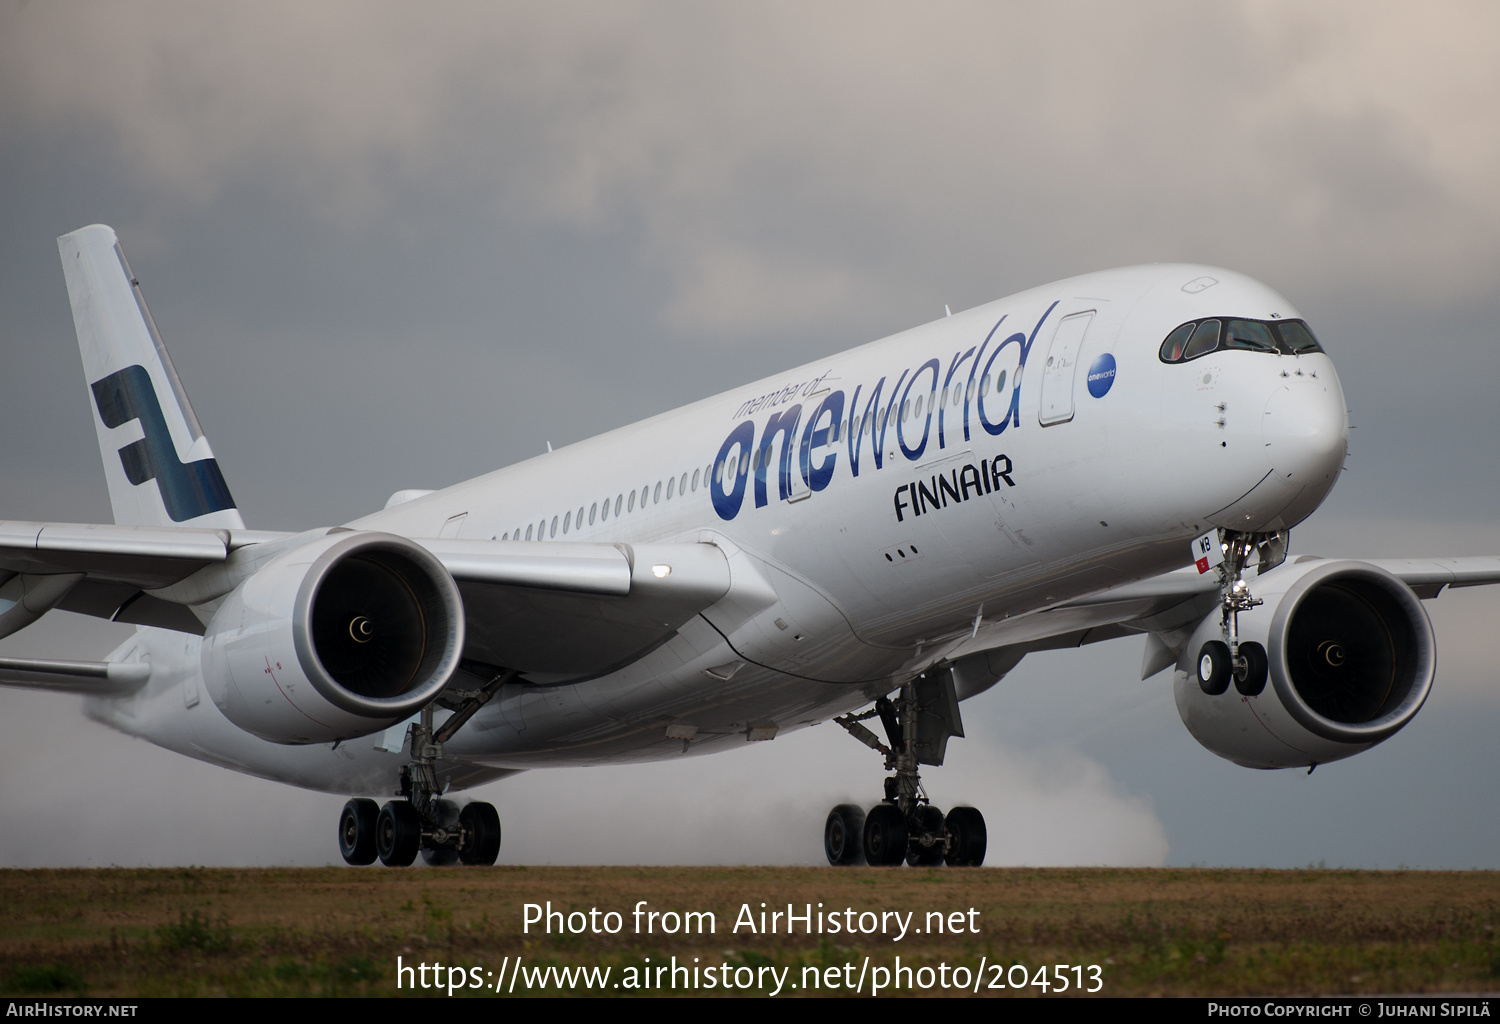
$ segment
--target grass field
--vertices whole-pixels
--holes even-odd
[[[1105,995],[1188,995],[1479,992],[1500,990],[1500,872],[1425,872],[1052,869],[544,868],[499,867],[490,869],[144,869],[0,871],[0,992],[9,995],[447,995],[447,988],[422,988],[415,974],[397,991],[396,962],[450,966],[480,970],[463,976],[492,986],[521,957],[519,996],[547,966],[610,968],[608,994],[630,994],[644,967],[691,964],[759,992],[786,968],[784,994],[845,993],[863,968],[865,995],[883,967],[900,993],[951,994],[938,976],[988,995],[1041,996],[1036,971],[1045,966],[1051,998],[1060,964],[1071,996],[1098,983]],[[523,929],[524,906],[551,902],[554,912],[599,911],[591,925],[576,915],[573,926],[618,928],[616,934],[552,934]],[[770,935],[760,931],[762,903],[767,914],[791,905],[855,924],[856,933],[810,933],[799,919],[788,936],[784,916]],[[644,899],[643,912],[712,912],[713,932],[661,934],[679,919],[642,917],[640,934],[632,910]],[[899,920],[891,912],[912,914],[898,942]],[[859,933],[881,920],[887,932]]]

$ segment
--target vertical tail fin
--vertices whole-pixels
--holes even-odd
[[[95,424],[116,524],[126,525],[187,525],[242,529],[243,522],[162,341],[112,228],[95,224],[62,236],[58,241],[83,364],[95,413]]]

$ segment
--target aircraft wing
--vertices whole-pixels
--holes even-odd
[[[1388,559],[1354,559],[1385,570],[1403,581],[1423,598],[1434,598],[1445,587],[1465,587],[1500,583],[1500,556],[1464,556],[1454,557]],[[1152,578],[1101,591],[1063,604],[1059,608],[1078,608],[1091,606],[1135,604],[1158,613],[1199,594],[1216,592],[1219,584],[1216,573],[1199,574],[1192,566]],[[1304,554],[1292,560],[1294,564],[1320,557]]]
[[[431,540],[418,540],[443,562],[458,583],[466,611],[464,661],[515,669],[534,682],[559,682],[603,675],[633,661],[670,639],[685,622],[723,597],[730,587],[729,565],[721,550],[711,544],[679,543],[624,545],[546,542]]]
[[[18,659],[2,658],[0,662],[0,685],[15,687],[102,696],[128,693],[145,682],[150,672],[149,665],[138,663],[81,662],[33,659]]]
[[[516,670],[547,682],[598,675],[636,659],[670,638],[684,622],[722,597],[729,589],[729,565],[716,546],[693,543],[631,545],[415,539],[439,559],[458,583],[466,608],[465,662]],[[203,634],[204,626],[188,605],[168,598],[174,586],[242,549],[256,546],[291,547],[298,535],[249,530],[20,522],[0,522],[0,637],[16,631],[54,607],[115,621]],[[98,665],[59,662],[50,679],[73,675],[75,692],[99,692]],[[0,685],[47,685],[22,676],[45,670],[0,664]]]
[[[1175,662],[1188,635],[1218,604],[1219,579],[1216,573],[1199,574],[1194,567],[1100,591],[1005,621],[989,631],[976,628],[974,637],[949,655],[959,671],[959,693],[961,700],[990,688],[1028,652],[1076,647],[1130,635],[1147,635],[1140,676],[1145,679]],[[1444,588],[1500,584],[1500,556],[1453,557],[1357,560],[1384,570],[1399,578],[1422,599],[1435,598]],[[1318,557],[1304,554],[1297,561]]]

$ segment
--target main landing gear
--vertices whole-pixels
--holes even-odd
[[[921,785],[918,764],[942,765],[947,738],[964,735],[950,672],[927,673],[903,685],[896,702],[881,696],[872,710],[834,719],[856,738],[885,756],[886,770],[895,772],[885,780],[885,799],[867,812],[852,803],[835,806],[825,822],[824,851],[831,865],[898,865],[904,861],[913,866],[981,866],[988,841],[983,815],[973,807],[957,807],[945,814],[930,803]],[[859,723],[877,716],[881,719],[890,746]]]
[[[441,797],[434,762],[442,755],[442,745],[498,687],[492,684],[471,698],[434,734],[432,705],[422,711],[420,722],[411,729],[411,763],[401,769],[398,798],[378,807],[375,801],[364,798],[350,799],[341,812],[338,830],[340,851],[347,864],[368,865],[377,858],[388,867],[411,866],[419,853],[428,865],[493,865],[501,847],[501,823],[494,805],[475,801],[461,807]]]
[[[1211,697],[1225,693],[1232,681],[1239,694],[1254,697],[1263,691],[1268,677],[1268,655],[1263,645],[1254,641],[1239,642],[1238,614],[1264,602],[1252,596],[1242,575],[1251,552],[1259,551],[1258,573],[1269,571],[1285,559],[1290,531],[1270,533],[1242,533],[1226,530],[1221,532],[1220,546],[1223,552],[1223,561],[1219,568],[1221,583],[1221,603],[1224,639],[1206,641],[1199,651],[1197,673],[1200,688]]]

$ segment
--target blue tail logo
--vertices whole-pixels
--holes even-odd
[[[113,373],[90,385],[104,426],[115,429],[133,420],[140,420],[144,437],[119,449],[119,457],[130,484],[138,486],[154,478],[168,515],[175,523],[236,507],[215,458],[184,463],[179,460],[148,371],[137,363]]]

